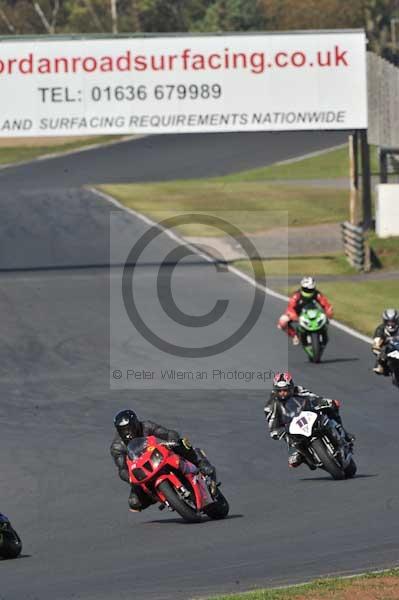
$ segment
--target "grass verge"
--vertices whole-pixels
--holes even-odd
[[[8,147],[3,139],[0,145],[0,165],[9,164],[16,164],[50,154],[66,152],[79,149],[96,144],[105,144],[122,139],[127,136],[90,136],[88,137],[74,138],[70,142],[64,137],[58,139],[50,140],[46,138],[42,146],[36,137],[30,141],[24,138],[23,144],[11,143]]]
[[[332,179],[349,177],[349,166],[348,149],[345,145],[344,147],[309,158],[285,164],[275,164],[230,175],[223,178],[227,181],[280,180]],[[370,152],[370,157],[371,169],[373,173],[378,172],[379,168],[377,151],[377,147],[371,147]]]
[[[354,268],[350,266],[344,255],[338,255],[322,256],[288,257],[288,259],[270,259],[261,261],[266,276],[283,276],[286,274],[290,276],[295,275],[302,276],[306,273],[310,273],[314,276],[323,275],[345,275],[356,274],[357,272]],[[255,268],[255,274],[256,276],[258,263],[256,261],[251,262],[242,260],[234,263],[235,266],[252,275],[253,273],[252,263]]]
[[[209,214],[220,215],[220,211],[225,211],[225,218],[229,220],[228,212],[234,213],[234,223],[244,231],[250,233],[287,225],[292,226],[310,225],[337,222],[347,217],[348,193],[344,190],[331,188],[325,189],[266,184],[262,182],[227,182],[223,179],[204,179],[142,184],[104,185],[98,188],[114,197],[124,205],[148,216],[157,221],[187,211],[205,211]],[[220,231],[201,225],[191,225],[180,228],[180,233],[193,236],[222,235]]]
[[[394,569],[381,573],[372,573],[351,578],[328,578],[314,581],[308,584],[278,589],[260,590],[243,594],[215,597],[209,600],[351,600],[355,599],[364,600],[397,600],[399,596],[398,592],[399,586],[399,569]]]
[[[394,236],[387,238],[379,238],[374,234],[372,234],[369,239],[371,247],[377,255],[382,268],[388,270],[399,269],[399,236]]]

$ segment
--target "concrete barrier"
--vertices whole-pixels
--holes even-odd
[[[399,184],[378,184],[376,187],[377,196],[376,197],[376,232],[379,237],[399,236]]]

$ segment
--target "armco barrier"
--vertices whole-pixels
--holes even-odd
[[[344,251],[350,264],[359,270],[366,271],[370,271],[371,267],[370,252],[370,248],[363,229],[361,226],[355,226],[348,222],[343,222],[341,226],[342,237],[344,246]]]

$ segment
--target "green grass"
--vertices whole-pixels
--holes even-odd
[[[322,599],[337,600],[343,598],[347,599],[352,595],[357,598],[362,598],[362,591],[366,592],[368,600],[380,600],[397,597],[393,595],[384,595],[384,584],[389,583],[389,592],[395,591],[395,586],[399,586],[399,569],[393,569],[382,573],[371,573],[351,578],[327,578],[318,580],[305,584],[290,587],[258,590],[240,594],[228,595],[213,597],[208,600],[294,600],[297,598],[303,600],[308,598],[314,600]]]
[[[323,293],[325,293],[334,306],[336,319],[346,324],[367,335],[371,336],[380,320],[380,316],[384,308],[391,306],[398,307],[399,289],[399,280],[370,280],[368,281],[344,282],[340,281],[334,282],[322,282],[319,287]],[[281,289],[283,293],[289,294],[297,288]]]
[[[294,180],[343,178],[349,176],[349,167],[348,148],[344,147],[339,149],[324,153],[317,156],[286,164],[279,165],[275,164],[230,175],[225,177],[225,181],[240,181],[279,180],[290,179]],[[370,155],[371,169],[373,173],[378,172],[379,167],[376,147],[371,147]]]
[[[244,231],[248,233],[265,230],[280,226],[298,226],[337,222],[347,218],[347,191],[339,189],[330,189],[306,188],[267,184],[259,182],[226,182],[222,179],[214,180],[203,180],[177,181],[162,183],[108,185],[98,186],[104,191],[117,199],[123,204],[149,216],[155,220],[159,220],[188,211],[204,211],[208,214],[215,214],[230,220]],[[220,231],[200,225],[190,225],[180,228],[182,235],[223,235]]]
[[[115,139],[119,139],[124,136],[97,136],[94,138],[84,138],[81,140],[63,143],[58,145],[40,146],[20,146],[0,147],[0,165],[9,164],[15,164],[33,159],[45,155],[65,152],[80,149],[95,144],[104,144],[109,143]]]
[[[288,257],[288,259],[270,259],[261,261],[265,272],[267,276],[275,276],[295,275],[302,276],[307,273],[311,273],[313,276],[322,275],[343,275],[356,274],[357,272],[354,268],[350,266],[344,255],[332,255],[328,256],[319,256],[315,257],[311,256],[302,257],[298,256],[294,257]],[[250,274],[254,274],[251,262],[242,260],[234,263],[236,267],[241,269]],[[255,275],[257,270],[257,261],[253,261],[255,269]]]
[[[384,238],[378,238],[374,233],[370,237],[370,244],[372,248],[377,255],[383,269],[390,270],[399,269],[399,236]]]

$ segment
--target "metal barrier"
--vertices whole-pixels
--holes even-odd
[[[399,68],[373,53],[368,51],[367,56],[368,104],[368,143],[383,147],[388,147],[395,148],[399,147]]]
[[[397,180],[399,172],[399,148],[392,148],[380,147],[379,150],[380,176],[380,183],[388,183],[389,178]]]
[[[371,270],[370,247],[364,231],[362,227],[353,225],[349,222],[341,223],[341,229],[345,255],[351,265],[359,270],[367,272]]]

